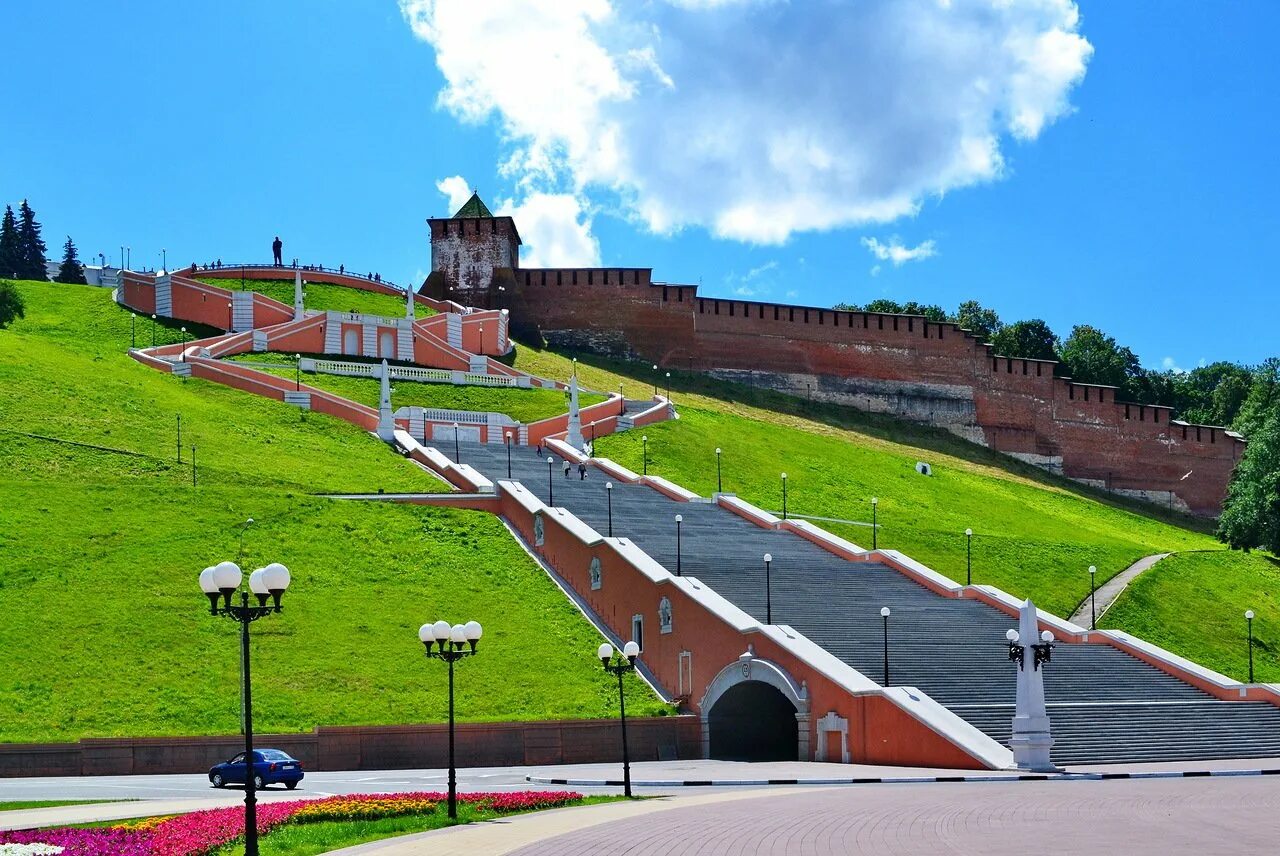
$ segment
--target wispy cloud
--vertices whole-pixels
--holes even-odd
[[[770,293],[773,283],[773,274],[780,267],[776,260],[771,260],[749,270],[741,276],[731,272],[725,279],[726,284],[730,286],[735,295],[743,297],[750,297]]]
[[[933,239],[926,240],[914,247],[906,247],[897,236],[893,236],[885,243],[874,237],[862,237],[861,242],[877,260],[891,262],[896,268],[910,261],[917,261],[931,258],[937,254],[936,243]]]

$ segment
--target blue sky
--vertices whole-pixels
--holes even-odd
[[[609,9],[606,0],[567,0],[546,6],[407,1],[227,3],[213,4],[49,2],[6,7],[7,76],[0,90],[0,197],[11,203],[28,196],[42,220],[51,252],[71,233],[85,256],[131,246],[134,266],[207,260],[268,259],[271,237],[282,235],[286,256],[377,272],[398,282],[419,279],[430,266],[425,217],[450,214],[447,192],[470,187],[517,216],[530,262],[653,266],[657,280],[701,282],[705,294],[822,305],[886,297],[954,305],[975,297],[1009,320],[1042,316],[1063,336],[1074,323],[1094,323],[1135,349],[1146,365],[1188,367],[1221,358],[1255,362],[1280,351],[1270,319],[1280,315],[1276,276],[1280,62],[1270,38],[1280,24],[1280,3],[1080,2],[1078,23],[1065,0],[1031,0],[999,15],[978,0],[913,0],[895,5],[676,0]]]

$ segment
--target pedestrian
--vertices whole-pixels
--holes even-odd
[[[578,469],[580,477],[580,480],[585,480],[587,471],[587,468],[584,461],[578,464]]]
[[[338,271],[341,275],[345,273],[345,267],[344,263],[340,263],[340,265]]]
[[[540,441],[538,441],[535,451],[535,456],[540,459],[542,455],[542,447]]]
[[[565,479],[569,479],[571,468],[571,463],[566,459],[563,464],[563,470]]]
[[[278,267],[282,266],[282,242],[279,236],[276,235],[272,244],[273,258],[273,264]]]

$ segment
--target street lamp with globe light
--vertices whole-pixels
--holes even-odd
[[[623,682],[624,674],[635,670],[640,650],[636,641],[629,641],[622,647],[622,660],[615,660],[613,645],[606,642],[599,646],[597,655],[606,671],[617,676],[620,702],[620,713],[624,771],[624,795],[628,798],[632,797],[626,725],[625,700]]]
[[[475,654],[477,645],[483,633],[480,623],[473,621],[450,626],[448,622],[442,620],[421,625],[418,639],[423,643],[427,658],[445,661],[448,665],[448,724],[449,762],[448,785],[448,817],[454,820],[457,816],[456,768],[455,761],[455,715],[454,664],[459,660]]]
[[[290,583],[290,573],[282,563],[271,563],[250,573],[248,590],[240,589],[244,574],[235,562],[225,561],[203,570],[199,576],[199,586],[209,600],[211,615],[224,617],[241,623],[242,690],[246,772],[245,779],[245,856],[258,856],[258,832],[256,820],[256,792],[265,786],[264,778],[254,768],[249,624],[257,620],[282,611],[281,598]],[[240,592],[240,604],[233,604],[233,594]],[[258,605],[249,605],[250,592],[254,595]]]

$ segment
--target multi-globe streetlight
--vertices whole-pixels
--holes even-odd
[[[604,643],[598,648],[597,655],[606,671],[617,676],[620,702],[620,714],[624,772],[624,795],[628,798],[632,797],[626,725],[625,700],[623,677],[627,672],[635,671],[637,658],[640,652],[638,644],[634,641],[628,641],[621,650],[622,659],[616,659],[612,644]]]
[[[442,660],[448,664],[448,799],[447,810],[449,819],[457,819],[456,767],[455,760],[455,697],[454,664],[459,660],[475,654],[478,641],[482,636],[482,626],[475,621],[452,625],[444,620],[421,625],[418,635],[425,648],[426,658]]]

